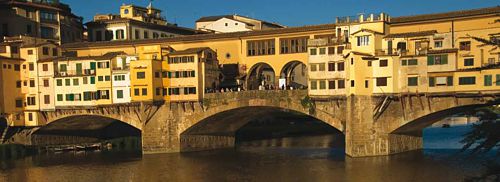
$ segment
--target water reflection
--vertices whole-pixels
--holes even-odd
[[[344,157],[344,148],[312,147],[303,147],[295,145],[290,147],[270,147],[248,146],[233,149],[191,153],[175,154],[142,155],[137,153],[118,153],[114,152],[94,153],[68,153],[57,155],[39,155],[13,161],[1,161],[0,181],[355,181],[390,181],[460,181],[466,176],[477,175],[481,173],[481,160],[476,158],[472,160],[465,157],[461,154],[457,154],[458,150],[427,150],[382,157],[358,158]],[[319,137],[303,137],[295,139],[301,144],[304,140],[317,141]]]

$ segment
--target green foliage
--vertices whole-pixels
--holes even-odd
[[[302,105],[304,109],[309,109],[309,114],[314,114],[315,112],[315,107],[314,103],[310,97],[309,96],[305,96],[301,101],[301,105]]]
[[[204,108],[207,109],[211,104],[211,100],[207,98],[204,98],[202,102]]]
[[[463,137],[466,137],[460,142],[464,144],[462,150],[464,151],[470,149],[472,154],[477,154],[484,153],[490,151],[496,147],[500,147],[500,121],[498,117],[498,113],[500,113],[500,108],[492,106],[491,107],[487,107],[476,110],[475,115],[479,116],[481,122],[473,125],[473,129]],[[496,154],[500,155],[500,150],[498,150]]]

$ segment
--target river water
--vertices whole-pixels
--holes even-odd
[[[471,158],[464,154],[458,154],[458,141],[467,128],[455,127],[448,129],[431,129],[425,131],[425,150],[383,157],[357,158],[345,157],[343,148],[331,148],[324,144],[332,140],[332,136],[303,137],[287,140],[286,148],[270,144],[272,140],[260,142],[267,145],[262,146],[255,142],[242,145],[236,149],[232,149],[193,153],[173,154],[142,155],[134,153],[71,153],[33,156],[21,159],[0,162],[0,181],[93,181],[231,181],[334,181],[373,182],[452,181],[462,181],[465,177],[480,175],[483,169],[482,165],[484,158]],[[303,143],[312,143],[308,147]]]

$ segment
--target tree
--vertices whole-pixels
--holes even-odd
[[[460,142],[464,144],[462,151],[470,149],[472,154],[477,154],[484,153],[490,151],[496,147],[500,147],[500,121],[498,115],[500,112],[500,108],[496,106],[492,106],[490,107],[482,108],[477,110],[476,115],[478,115],[481,121],[479,124],[474,124],[472,131],[466,134],[464,139]],[[496,154],[500,155],[500,150],[498,150]]]

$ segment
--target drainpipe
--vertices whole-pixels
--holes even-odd
[[[454,24],[454,20],[451,21],[451,25],[452,39],[452,48],[455,48],[455,35]]]

